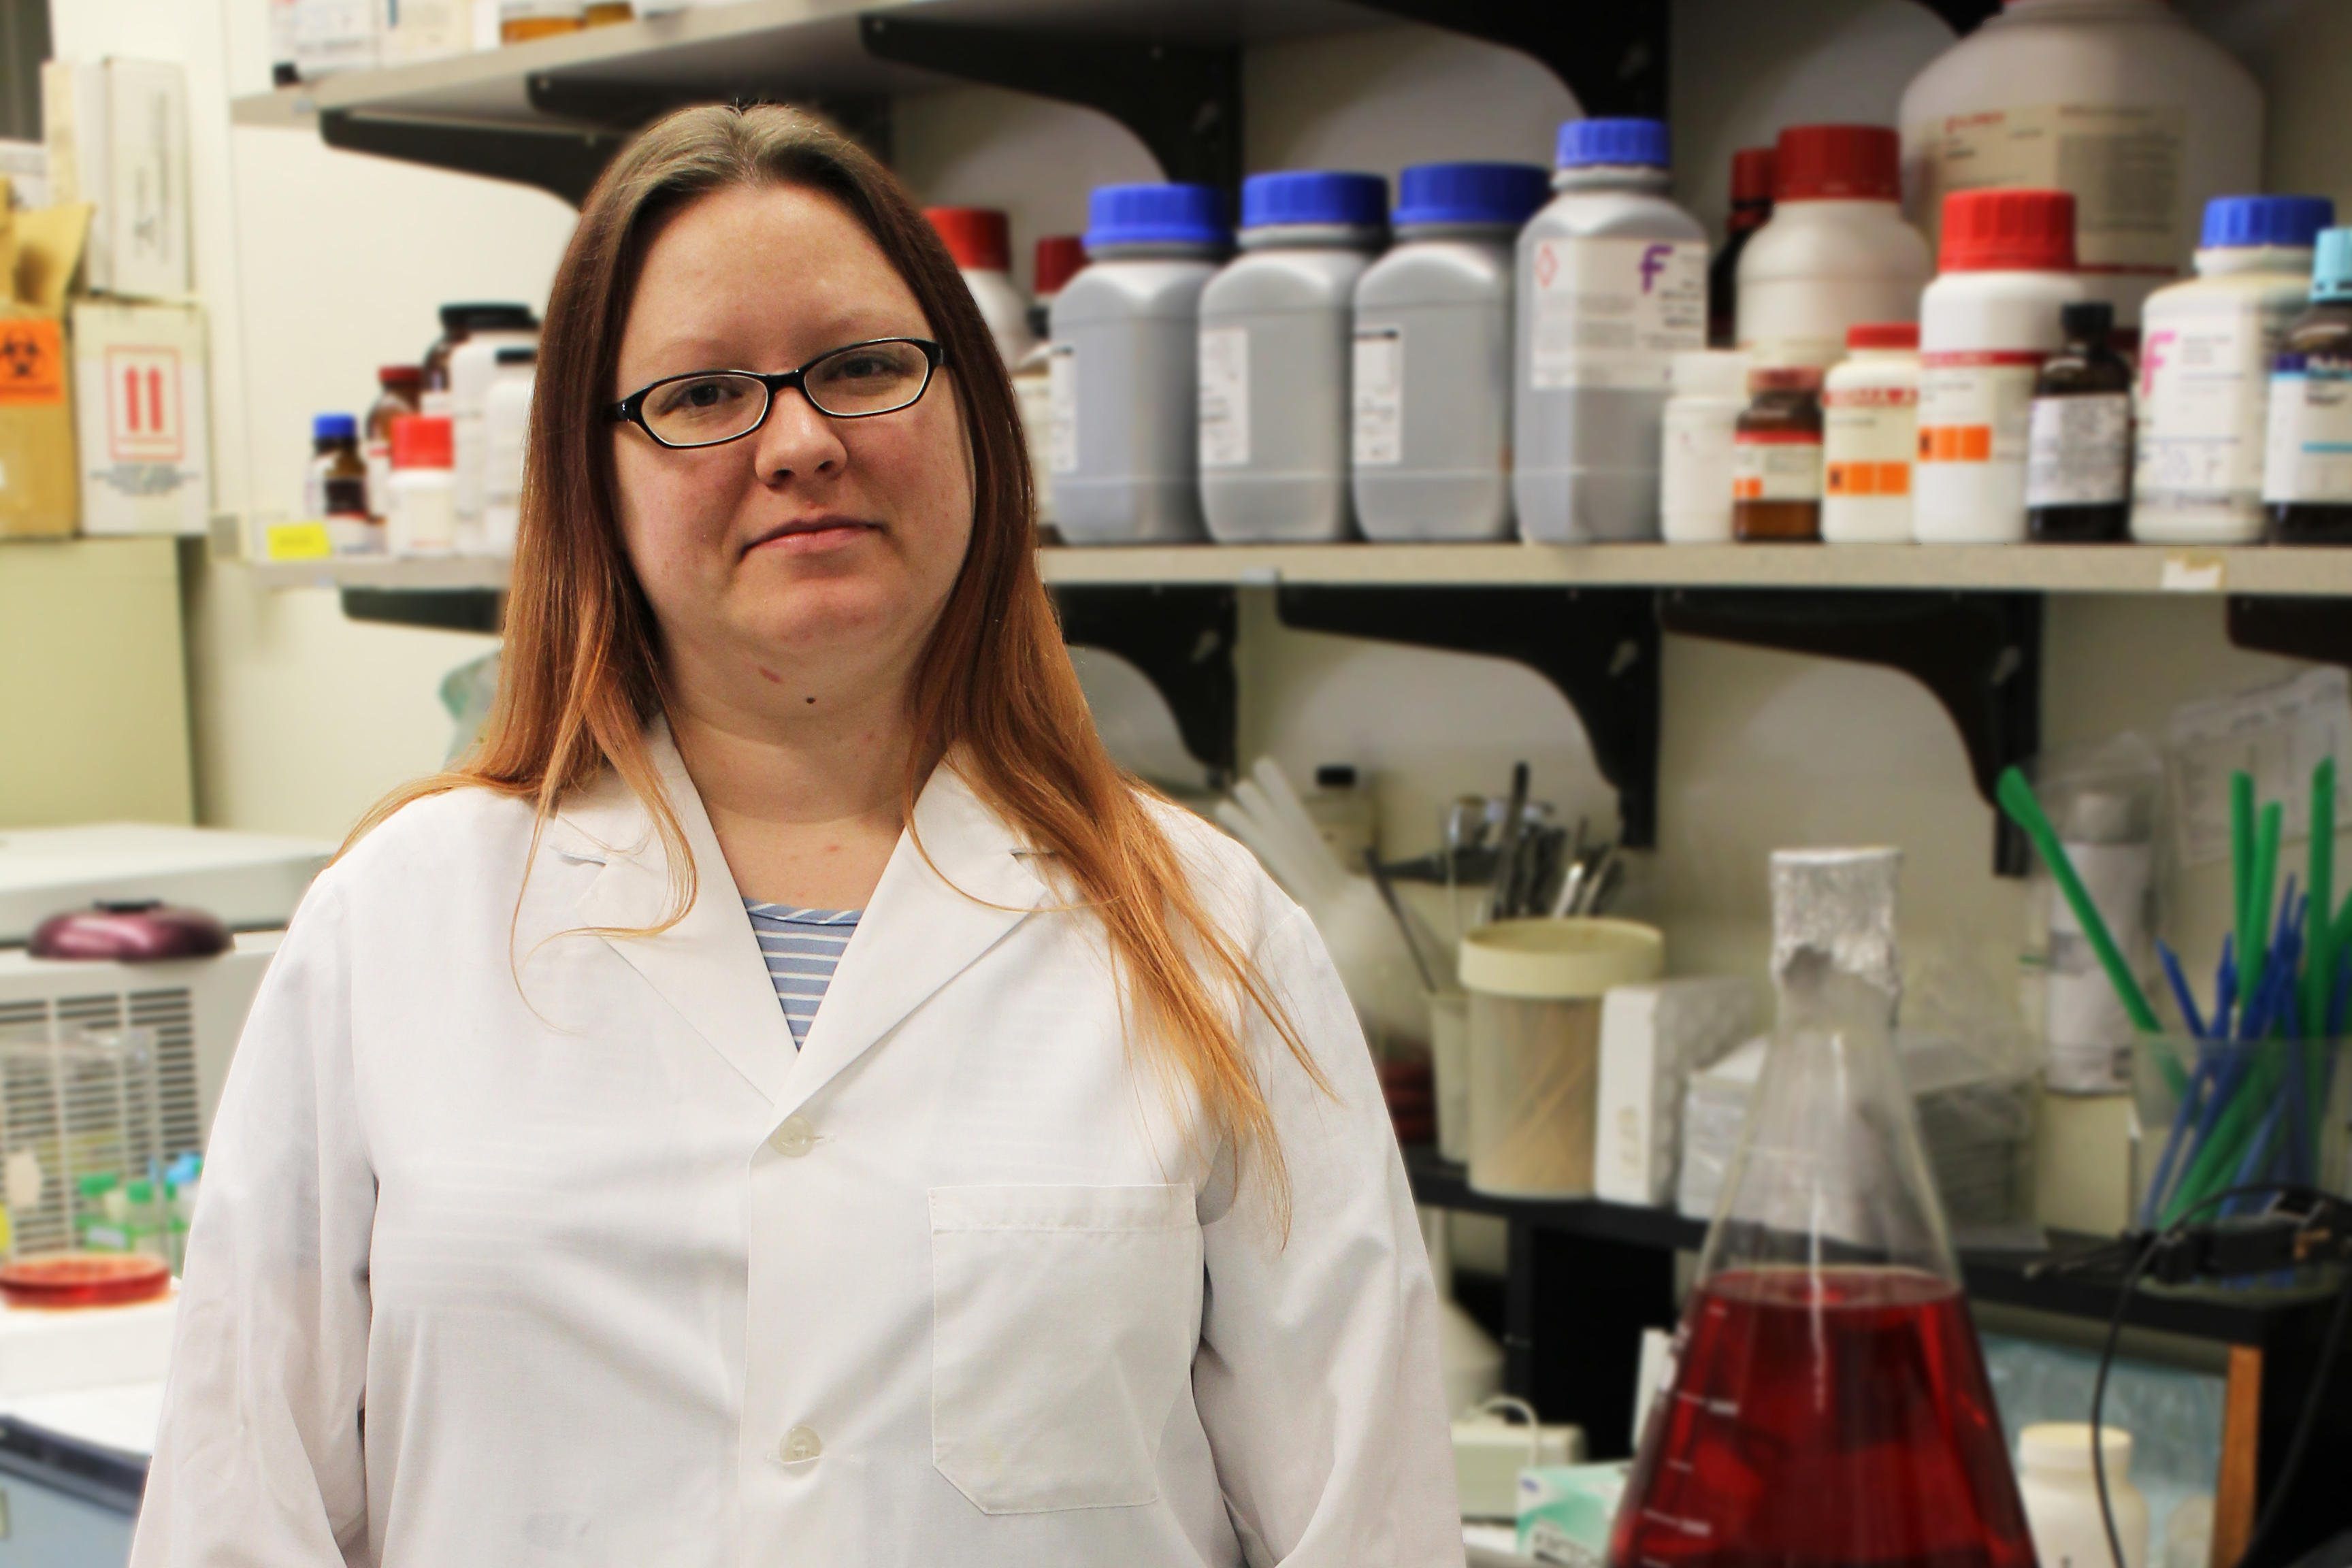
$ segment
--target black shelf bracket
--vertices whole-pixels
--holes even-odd
[[[502,632],[506,593],[496,588],[401,589],[347,587],[340,591],[343,613],[349,620],[497,635]]]
[[[1585,115],[1665,118],[1668,109],[1670,0],[1609,0],[1608,4],[1530,3],[1527,0],[1356,0],[1356,4],[1402,18],[1512,48],[1543,64],[1572,94]]]
[[[1207,47],[1141,38],[1022,29],[905,17],[897,14],[860,17],[865,49],[877,58],[1094,109],[1121,122],[1144,142],[1171,181],[1207,184],[1237,193],[1243,170],[1240,48]]]
[[[1661,599],[1660,616],[1666,630],[1679,634],[1891,668],[1913,677],[1937,698],[1961,735],[1979,796],[1990,805],[2000,772],[2040,749],[2042,599],[2039,594],[1979,592],[1937,594],[1836,590],[1675,590]],[[2027,844],[2004,816],[1996,811],[1995,871],[2021,878],[2028,869]]]
[[[1986,21],[2000,13],[2003,0],[1917,0],[1923,6],[1948,23],[1956,33],[1964,37]]]
[[[1291,627],[1508,658],[1535,669],[1557,688],[1579,714],[1598,769],[1618,792],[1622,840],[1628,847],[1651,848],[1655,843],[1660,710],[1659,631],[1653,593],[1646,589],[1283,585],[1276,593],[1277,616]]]
[[[1171,707],[1186,749],[1209,770],[1213,787],[1226,788],[1236,775],[1238,753],[1238,680],[1233,658],[1238,633],[1237,591],[1228,585],[1065,585],[1052,590],[1066,642],[1113,653],[1136,666]]]
[[[2316,662],[2352,667],[2352,608],[2342,598],[2291,595],[2231,595],[2226,605],[2227,637],[2236,647]]]
[[[526,92],[533,108],[553,117],[610,127],[631,133],[676,109],[709,103],[788,102],[823,117],[887,164],[893,150],[891,100],[883,93],[781,94],[754,81],[706,83],[690,89],[540,72],[526,79]]]
[[[626,142],[629,134],[601,130],[501,128],[362,115],[345,110],[325,110],[318,117],[321,140],[330,147],[518,183],[546,191],[577,208],[607,164]]]

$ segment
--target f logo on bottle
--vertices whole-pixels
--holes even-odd
[[[2144,343],[2141,361],[2141,394],[2143,397],[2152,396],[2156,376],[2160,366],[2170,361],[2163,351],[2179,336],[2176,331],[2167,330],[2149,334]]]
[[[1653,244],[1644,248],[1639,268],[1642,279],[1642,292],[1646,296],[1654,291],[1655,279],[1664,269],[1674,247],[1667,244]]]

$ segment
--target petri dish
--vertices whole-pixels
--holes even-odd
[[[162,1260],[142,1255],[98,1253],[59,1253],[28,1257],[0,1267],[0,1296],[10,1308],[60,1309],[131,1304],[159,1298],[168,1293],[171,1282],[170,1268]]]

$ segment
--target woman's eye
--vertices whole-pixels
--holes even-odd
[[[746,393],[736,378],[710,377],[673,383],[658,389],[648,402],[646,412],[651,416],[696,416],[739,406]]]

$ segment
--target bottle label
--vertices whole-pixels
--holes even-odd
[[[1402,328],[1386,326],[1357,330],[1354,339],[1352,366],[1352,462],[1359,467],[1397,466],[1402,462]]]
[[[2031,408],[2026,503],[2030,508],[2115,504],[2129,500],[2131,399],[2126,393],[2035,398]]]
[[[1660,471],[1662,516],[1668,521],[1670,539],[1695,542],[1704,538],[1730,540],[1737,409],[1677,397],[1667,402],[1663,417],[1663,460]]]
[[[2231,307],[2190,312],[2168,310],[2147,322],[2141,348],[2136,491],[2138,495],[2220,503],[2255,498],[2262,489],[2268,372],[2293,307],[2256,310]]]
[[[2053,1089],[2082,1094],[2128,1089],[2134,1027],[2065,899],[2051,900],[2049,963],[2045,1018],[2050,1051],[2048,1084]],[[2067,854],[2122,952],[2135,963],[2142,952],[2152,879],[2152,847],[2145,843],[2105,844],[2069,841]]]
[[[2037,351],[1976,351],[1924,354],[1918,399],[1916,457],[1917,463],[1956,463],[2024,462],[2028,456],[2030,413],[2033,383],[2045,354]]]
[[[1205,468],[1245,467],[1251,460],[1249,382],[1249,330],[1244,327],[1203,328],[1199,334],[1197,417],[1199,464]]]
[[[1528,269],[1531,289],[1530,388],[1537,391],[1590,387],[1667,390],[1673,354],[1704,348],[1706,319],[1706,247],[1703,242],[1557,237],[1536,242]]]
[[[1732,497],[1738,501],[1819,501],[1822,493],[1822,441],[1817,433],[1790,431],[1745,431],[1734,436]]]
[[[1824,391],[1824,491],[1832,498],[1908,497],[1911,490],[1912,465],[1916,440],[1917,391],[1910,386],[1833,388]]]
[[[367,469],[366,490],[368,513],[380,520],[388,514],[390,503],[391,450],[388,439],[367,440],[364,447],[364,458]]]
[[[1944,198],[1953,192],[1982,188],[2053,188],[2076,196],[2078,266],[2083,272],[2166,278],[2176,276],[2191,238],[2180,226],[2188,115],[2182,107],[2127,107],[2055,104],[1977,111],[1907,126],[1903,142],[1919,152],[1920,184],[1913,208],[1933,255],[1938,249]]]
[[[2283,503],[2352,504],[2352,359],[2319,355],[2283,354],[2277,358],[2271,385],[2267,455],[2264,470],[2263,500]]]
[[[1046,442],[1049,471],[1055,474],[1075,474],[1079,468],[1077,419],[1078,414],[1076,356],[1074,345],[1057,342],[1049,348],[1047,363],[1047,405]]]

